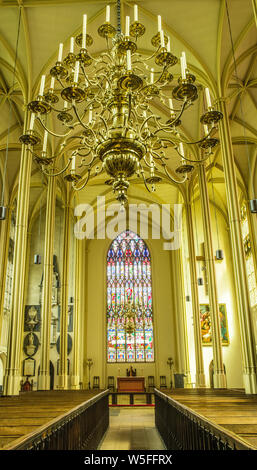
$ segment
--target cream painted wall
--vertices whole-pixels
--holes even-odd
[[[125,363],[113,364],[108,364],[106,358],[106,261],[107,251],[111,241],[109,240],[87,240],[88,249],[86,254],[87,262],[85,273],[87,280],[86,306],[85,313],[87,316],[87,329],[85,332],[85,359],[89,357],[93,359],[94,364],[91,370],[91,378],[95,375],[99,375],[101,379],[101,386],[107,385],[107,376],[124,376],[129,365]],[[163,250],[163,240],[145,240],[149,248],[152,260],[152,278],[153,300],[154,330],[155,363],[135,363],[131,365],[137,369],[137,375],[143,375],[147,377],[151,375],[155,376],[156,383],[159,384],[159,375],[166,375],[169,381],[169,369],[167,365],[167,360],[171,355],[176,361],[175,336],[175,328],[173,302],[171,288],[171,273],[170,256],[169,252]]]

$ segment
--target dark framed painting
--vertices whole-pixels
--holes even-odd
[[[210,308],[209,304],[200,304],[200,323],[201,333],[202,345],[211,346],[212,344],[212,336],[211,321]],[[228,325],[227,318],[226,304],[219,304],[219,313],[221,334],[222,346],[226,346],[229,345]]]

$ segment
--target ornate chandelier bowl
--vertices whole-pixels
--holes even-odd
[[[119,137],[110,139],[102,143],[97,147],[96,151],[101,161],[103,162],[104,168],[109,176],[115,178],[121,174],[126,177],[130,177],[138,170],[140,161],[146,153],[146,147],[140,142],[131,138]]]
[[[157,169],[163,172],[166,179],[179,184],[184,183],[196,164],[209,158],[219,141],[213,137],[218,121],[224,116],[212,107],[209,90],[206,89],[207,110],[200,119],[204,127],[204,136],[199,141],[189,142],[178,130],[184,113],[198,97],[198,89],[195,76],[191,74],[187,67],[185,53],[181,56],[181,75],[171,94],[167,94],[167,87],[174,80],[169,68],[178,65],[178,58],[171,52],[170,40],[162,29],[160,17],[158,17],[158,31],[153,37],[150,43],[157,49],[147,58],[138,52],[138,39],[145,34],[145,26],[138,21],[137,6],[134,6],[135,20],[130,26],[130,18],[126,17],[126,34],[121,33],[118,14],[118,26],[117,30],[110,22],[110,6],[106,10],[106,21],[98,29],[99,36],[107,41],[107,50],[95,58],[88,51],[94,40],[87,32],[86,15],[84,15],[82,33],[71,39],[70,50],[63,59],[63,45],[60,44],[58,58],[55,64],[50,70],[50,87],[45,90],[45,76],[42,76],[38,97],[28,104],[28,108],[31,113],[30,125],[20,141],[26,145],[44,174],[53,177],[63,173],[66,181],[70,182],[75,191],[83,189],[91,179],[104,171],[108,176],[106,184],[111,185],[118,201],[123,205],[127,203],[127,194],[130,178],[136,175],[142,179],[148,192],[155,191],[155,185],[163,179],[155,174]],[[169,147],[173,147],[180,157],[181,161],[173,176],[167,166],[165,151]],[[49,156],[47,149],[47,139],[50,134],[59,139],[58,152]],[[42,150],[35,152],[32,148],[40,143],[40,138],[33,128],[35,119],[40,123],[44,131]],[[192,144],[199,146],[202,153],[201,161],[185,155],[184,144],[188,150]],[[49,114],[55,116],[64,129],[63,133],[58,133],[48,127],[47,120]],[[166,119],[157,114],[155,104],[157,100],[162,106]],[[64,154],[67,160],[63,168],[57,168],[56,164]],[[80,49],[76,52],[75,45]]]

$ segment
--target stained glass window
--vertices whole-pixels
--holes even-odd
[[[246,268],[248,280],[248,285],[250,297],[250,301],[251,307],[257,305],[257,289],[256,276],[254,267],[254,263],[251,243],[249,231],[249,226],[248,222],[246,205],[244,203],[241,209],[241,221],[243,241],[245,255],[246,261]]]
[[[112,243],[108,251],[107,258],[107,362],[154,362],[153,331],[152,294],[151,265],[151,260],[148,248],[144,241],[136,234],[126,229]],[[129,334],[126,328],[126,307],[128,303],[132,303],[135,313],[134,320],[134,330]]]

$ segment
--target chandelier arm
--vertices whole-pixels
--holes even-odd
[[[209,134],[207,134],[201,139],[200,140],[191,142],[185,141],[181,139],[181,142],[185,144],[192,145],[201,143],[205,141],[209,138],[212,133],[212,131],[214,128],[214,127],[207,133]],[[215,129],[217,129],[216,127]]]
[[[147,161],[147,157],[146,159],[147,153],[143,158],[143,159],[145,163],[148,168],[152,169],[153,165]],[[151,156],[151,151],[150,154]]]
[[[92,155],[92,156],[89,162],[87,163],[84,162],[84,158],[86,158],[85,156],[83,159],[83,163],[80,163],[82,164],[78,166],[79,168],[84,167],[91,167],[91,166],[93,163],[96,157],[94,156],[96,155]]]
[[[165,132],[169,132],[165,129],[171,128],[169,127],[171,126],[178,121],[183,114],[185,110],[187,103],[188,103],[186,99],[183,103],[183,104],[179,113],[170,123],[168,127],[167,126],[160,128]],[[158,131],[155,131],[156,134],[159,130],[156,130]]]
[[[109,53],[104,52],[101,54],[101,58],[106,56],[112,64],[115,64],[115,62]],[[106,63],[105,62],[101,60],[101,62],[102,62]],[[109,49],[108,50],[109,52]],[[100,61],[99,62],[100,64]]]
[[[142,131],[144,127],[147,123],[149,120],[153,118],[155,121],[156,119],[156,118],[152,113],[151,115],[144,119],[144,120],[141,126],[139,131],[140,135],[141,138],[143,138],[141,139],[145,141],[148,137],[148,136],[145,138],[142,137]],[[158,124],[157,121],[156,124]]]
[[[166,163],[164,166],[164,170],[168,178],[172,181],[178,184],[182,184],[186,181],[187,177],[186,177],[182,180],[179,181],[172,177],[167,169]]]
[[[112,84],[109,78],[106,74],[107,73],[100,73],[102,74],[98,74],[98,78],[103,77],[106,79],[111,89]],[[104,90],[103,86],[99,84],[99,80],[98,82],[98,86],[102,88],[101,89],[103,92]]]
[[[49,157],[46,156],[41,158],[44,158],[54,160],[55,160],[63,153],[63,149],[62,148],[58,154],[57,152],[57,155]],[[28,150],[36,160],[38,158],[38,154],[32,150],[30,149],[32,148],[28,147]]]
[[[96,136],[94,131],[89,127],[83,123],[75,105],[73,104],[72,106],[76,116],[78,118],[79,122],[80,123],[82,127],[84,127],[85,130],[89,130],[93,135],[94,139],[96,139]]]
[[[59,77],[55,77],[57,78],[57,80],[61,86],[62,88],[66,88],[65,87]]]
[[[151,191],[148,187],[144,173],[144,171],[141,165],[142,164],[140,164],[142,179],[143,177],[144,184],[148,192],[151,193]]]
[[[69,158],[69,160],[66,166],[61,170],[56,173],[49,173],[44,170],[43,166],[40,168],[42,168],[42,172],[46,175],[50,177],[53,177],[58,176],[63,173],[67,170],[71,163],[71,158]]]
[[[159,160],[161,160],[163,162],[165,160],[170,160],[167,157],[159,155],[159,154],[152,149],[151,148],[150,152],[154,159]]]
[[[170,143],[174,146],[175,146],[175,143],[170,139],[163,137],[165,138],[161,138],[161,142],[165,142]]]
[[[159,46],[154,53],[154,54],[146,58],[143,58],[144,57],[140,54],[137,55],[142,58],[142,61],[143,63],[147,61],[149,61],[155,57],[160,50],[161,49],[161,45],[159,45]]]
[[[210,156],[210,154],[208,154],[205,158],[196,160],[186,158],[186,157],[181,154],[178,148],[179,147],[175,147],[175,149],[179,156],[183,159],[190,162],[197,163],[205,162]]]
[[[165,104],[165,101],[162,101],[164,107],[167,111],[171,111],[170,107]],[[161,93],[161,97],[165,99],[163,100],[168,100],[170,97]],[[177,109],[173,109],[171,110],[175,113],[179,113],[181,112],[181,108]],[[191,106],[187,101],[188,107]],[[186,105],[184,108],[185,111],[186,107]]]
[[[70,130],[70,131],[65,134],[59,134],[55,133],[46,127],[44,123],[42,122],[41,118],[37,116],[36,118],[40,123],[45,130],[50,134],[56,137],[58,137],[60,138],[69,136],[70,133],[74,128],[76,124],[76,122],[73,126],[69,126]]]
[[[60,113],[64,111],[64,109],[58,109],[51,105],[51,111],[53,111],[57,113]],[[68,112],[72,110],[72,105],[69,109],[68,106],[65,110],[65,112]],[[64,122],[63,124],[65,124]]]
[[[83,158],[86,158],[89,154],[90,156],[91,150],[90,150],[85,154],[79,152],[79,150],[85,148],[83,147],[79,148],[77,150],[77,155]]]
[[[90,177],[90,171],[92,170],[88,169],[87,177],[86,178],[84,183],[80,186],[76,186],[76,183],[74,182],[72,182],[72,186],[75,191],[78,191],[84,189],[88,182]]]
[[[107,134],[108,132],[108,126],[106,121],[104,117],[100,114],[98,114],[99,119],[100,118],[104,125],[106,132]]]
[[[163,66],[163,70],[162,71],[158,71],[154,73],[159,73],[160,75],[154,83],[155,84],[159,84],[159,86],[161,87],[161,91],[163,87],[164,89],[164,85],[165,87],[166,85],[165,81],[164,83],[161,83],[161,86],[159,83],[162,76],[165,72],[166,71],[168,71],[168,67],[167,66]]]

